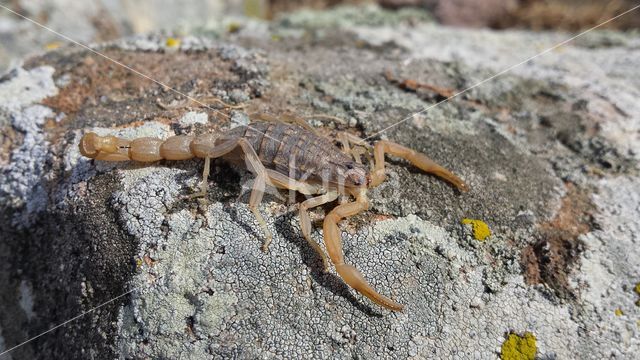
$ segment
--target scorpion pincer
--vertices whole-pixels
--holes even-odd
[[[374,302],[390,310],[399,311],[403,309],[402,305],[374,290],[355,267],[345,262],[341,236],[338,224],[344,218],[355,215],[368,209],[367,189],[377,186],[385,180],[385,153],[405,159],[425,172],[433,174],[449,182],[462,191],[468,191],[467,186],[460,178],[422,154],[398,144],[384,140],[377,141],[373,147],[355,136],[344,133],[343,151],[324,137],[317,134],[307,124],[257,120],[246,126],[237,127],[221,133],[194,136],[180,135],[162,139],[146,137],[129,140],[112,136],[99,136],[94,133],[85,133],[80,142],[80,152],[86,157],[106,161],[127,161],[152,162],[160,160],[184,160],[196,157],[204,159],[204,169],[200,195],[206,194],[211,159],[222,157],[231,160],[243,160],[255,175],[249,202],[249,206],[267,237],[262,248],[266,251],[272,236],[258,208],[267,184],[301,193],[307,196],[306,200],[300,203],[299,214],[303,236],[322,259],[326,270],[331,262],[344,282]],[[311,237],[312,224],[308,213],[309,209],[335,201],[339,196],[351,200],[336,206],[325,217],[323,223],[323,239],[329,257]],[[356,146],[373,152],[373,168],[370,172],[360,162],[359,155],[355,153]],[[355,147],[350,150],[349,143]]]

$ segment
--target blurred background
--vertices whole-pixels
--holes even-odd
[[[389,11],[416,12],[420,17],[429,16],[433,21],[450,26],[491,28],[496,29],[517,28],[537,31],[548,30],[576,31],[591,27],[632,7],[635,2],[630,0],[597,0],[593,1],[575,0],[187,0],[183,1],[161,0],[100,0],[88,1],[66,0],[0,0],[0,4],[22,14],[83,43],[102,42],[136,34],[163,31],[178,35],[205,31],[222,36],[237,29],[238,24],[248,21],[263,21],[276,20],[285,13],[300,11],[314,11],[339,7],[381,7]],[[0,73],[20,63],[21,59],[34,53],[65,45],[64,40],[54,34],[12,14],[4,9],[0,9]],[[640,13],[636,12],[611,23],[603,28],[623,30],[640,28]]]

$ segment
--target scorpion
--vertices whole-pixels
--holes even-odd
[[[202,134],[197,136],[179,135],[164,139],[145,137],[130,140],[112,136],[100,136],[92,132],[86,133],[80,140],[79,147],[82,155],[89,158],[106,161],[124,161],[153,162],[161,160],[185,160],[194,158],[204,158],[204,166],[200,191],[190,196],[205,196],[207,191],[211,159],[222,158],[231,161],[244,161],[248,168],[255,176],[249,200],[249,208],[255,216],[266,238],[262,248],[266,252],[273,236],[258,208],[267,184],[280,188],[305,195],[306,199],[299,204],[299,216],[303,237],[322,259],[325,271],[329,270],[329,259],[343,282],[382,307],[395,311],[402,311],[403,305],[377,292],[365,279],[359,270],[345,261],[339,223],[343,219],[369,209],[367,190],[377,186],[385,180],[385,154],[393,155],[406,160],[426,173],[430,173],[450,183],[464,193],[469,188],[460,178],[425,155],[396,143],[380,139],[373,146],[355,135],[343,131],[339,138],[343,146],[342,150],[301,119],[293,122],[280,119],[252,119],[249,124],[235,127],[223,132]],[[336,201],[339,197],[343,200],[327,214],[322,222],[323,238],[328,257],[311,237],[312,227],[309,209]],[[373,156],[372,169],[368,170],[362,163],[356,147]]]

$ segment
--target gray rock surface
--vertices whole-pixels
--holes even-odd
[[[215,131],[246,121],[246,114],[256,110],[269,113],[326,114],[344,118],[352,131],[367,137],[440,100],[443,94],[428,90],[409,91],[384,78],[388,68],[399,78],[460,91],[567,38],[568,34],[455,30],[424,22],[427,16],[386,19],[383,11],[364,21],[337,11],[329,25],[303,13],[270,24],[250,23],[219,41],[207,36],[182,38],[178,49],[167,45],[165,36],[134,37],[99,47],[107,55],[194,97],[215,96],[226,102],[245,102],[244,111],[187,106],[173,93],[88,52],[65,49],[32,59],[0,80],[0,125],[3,129],[0,190],[2,235],[0,252],[0,352],[88,310],[92,312],[1,357],[6,358],[422,358],[498,358],[510,333],[535,335],[538,358],[634,358],[640,350],[636,285],[640,280],[639,248],[640,182],[638,171],[640,131],[639,37],[618,33],[594,32],[388,130],[380,136],[424,152],[465,179],[473,189],[466,195],[400,161],[391,160],[388,182],[372,192],[372,210],[342,223],[346,256],[378,290],[407,305],[404,312],[392,313],[376,307],[343,284],[333,271],[323,274],[321,261],[301,237],[295,208],[273,190],[260,206],[275,237],[268,254],[259,250],[264,236],[247,206],[247,184],[253,177],[245,170],[216,161],[207,202],[184,199],[198,184],[201,161],[162,162],[148,166],[130,163],[100,163],[81,157],[76,144],[86,130],[132,138]],[[490,225],[492,236],[479,242],[463,218],[479,219]],[[329,136],[346,125],[321,122],[318,116],[310,122]]]

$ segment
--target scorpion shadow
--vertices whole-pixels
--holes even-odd
[[[318,284],[336,295],[346,298],[350,303],[368,316],[377,317],[384,316],[371,307],[361,302],[354,296],[350,293],[349,288],[338,276],[324,271],[322,261],[319,255],[313,250],[302,236],[290,236],[296,233],[298,229],[294,228],[290,223],[294,213],[288,212],[279,217],[274,221],[274,225],[276,232],[293,244],[298,247],[304,264],[310,269],[310,273],[314,281]],[[224,211],[229,214],[231,219],[248,233],[258,238],[264,238],[263,234],[259,234],[239,216],[238,209],[230,204],[226,203],[223,207]],[[267,252],[267,257],[271,254]]]
[[[237,207],[233,206],[230,202],[225,202],[223,205],[223,211],[227,213],[232,221],[243,229],[246,233],[251,235],[256,238],[264,241],[264,233],[256,231],[250,224],[246,223],[246,219],[243,219],[240,215]],[[261,244],[259,244],[258,247],[259,248]]]
[[[291,220],[294,214],[290,212],[278,217],[274,223],[276,230],[280,235],[294,245],[298,247],[302,259],[305,265],[310,269],[310,273],[314,281],[318,284],[336,295],[343,297],[359,310],[368,316],[381,318],[384,315],[358,300],[355,296],[351,294],[350,289],[338,276],[324,271],[322,260],[318,254],[310,246],[301,234],[292,236],[300,231],[291,225]]]

